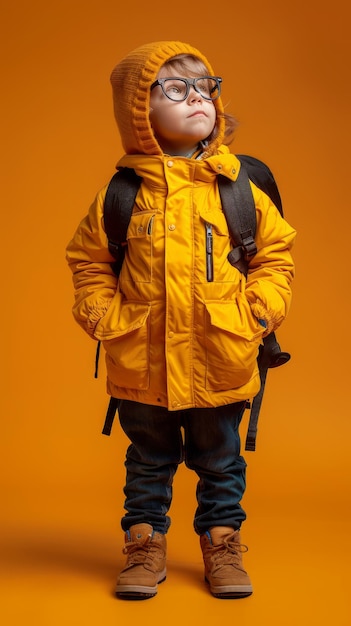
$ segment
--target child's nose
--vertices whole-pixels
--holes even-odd
[[[190,101],[194,101],[198,100],[201,101],[202,99],[202,98],[201,94],[196,91],[194,87],[195,86],[190,86],[190,89],[188,98]]]

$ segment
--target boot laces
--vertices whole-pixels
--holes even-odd
[[[233,539],[227,538],[223,539],[223,543],[217,546],[211,545],[211,559],[213,563],[215,571],[225,565],[231,565],[239,569],[243,570],[242,563],[242,559],[241,554],[248,552],[248,548],[245,544],[240,544]]]
[[[132,541],[126,543],[123,549],[123,553],[127,555],[128,566],[142,564],[151,566],[153,562],[154,558],[156,554],[159,550],[158,546],[152,543],[152,538],[150,534],[143,543]]]

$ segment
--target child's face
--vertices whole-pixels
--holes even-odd
[[[216,117],[216,110],[213,101],[204,99],[191,85],[187,99],[180,101],[174,101],[165,96],[159,84],[151,90],[150,101],[150,121],[156,137],[164,153],[184,155],[196,149],[199,142],[207,138],[211,133],[215,125]],[[166,78],[174,76],[183,77],[183,75],[162,67],[157,78]]]

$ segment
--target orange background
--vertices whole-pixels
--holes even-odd
[[[351,624],[349,583],[350,535],[350,334],[349,327],[350,151],[350,34],[346,0],[326,5],[317,0],[224,2],[218,4],[135,0],[132,4],[109,0],[3,1],[1,10],[2,206],[1,249],[1,449],[0,453],[2,569],[0,615],[4,626],[34,622],[37,626],[115,624],[127,620],[142,624],[167,623],[227,623],[280,625]],[[112,67],[129,51],[145,42],[178,38],[201,49],[224,80],[223,100],[241,122],[232,151],[251,154],[267,162],[276,175],[288,221],[299,231],[294,253],[297,269],[292,310],[277,339],[294,356],[287,366],[269,373],[255,453],[247,453],[248,487],[244,503],[248,516],[242,536],[250,548],[245,562],[253,580],[255,594],[246,600],[226,603],[212,598],[203,584],[200,548],[191,526],[195,502],[195,477],[182,466],[176,475],[169,536],[169,576],[156,598],[145,603],[122,603],[111,596],[118,569],[122,566],[120,519],[123,509],[124,455],[127,442],[116,422],[111,439],[100,435],[107,403],[102,359],[99,380],[93,380],[95,346],[73,321],[71,276],[65,262],[65,247],[98,189],[109,179],[122,152],[113,118],[109,76]]]

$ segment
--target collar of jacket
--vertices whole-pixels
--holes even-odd
[[[174,162],[177,160],[184,161],[185,166],[187,161],[191,167],[196,163],[199,168],[209,169],[217,174],[221,174],[234,181],[238,176],[240,169],[240,161],[234,154],[230,153],[228,146],[222,145],[218,150],[216,155],[199,160],[189,159],[180,156],[158,155],[125,155],[117,162],[116,169],[127,167],[135,170],[137,174],[143,178],[151,178],[155,177],[155,181],[163,177],[164,167],[170,162]]]

